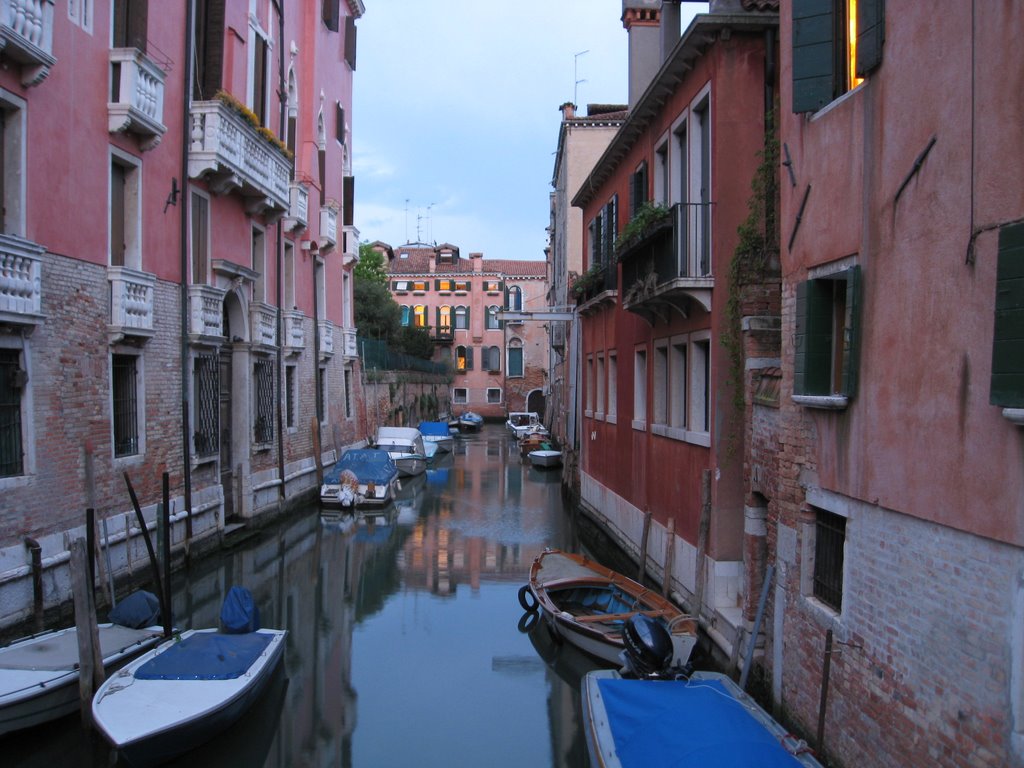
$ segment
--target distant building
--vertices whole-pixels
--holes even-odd
[[[470,410],[495,421],[503,419],[508,411],[533,410],[543,413],[546,407],[548,338],[546,327],[533,321],[508,322],[502,318],[501,311],[545,308],[547,299],[546,264],[542,261],[484,259],[480,252],[463,259],[457,247],[449,244],[433,246],[418,243],[392,247],[379,243],[373,246],[390,260],[386,264],[391,294],[402,307],[402,325],[426,328],[435,344],[435,360],[449,362],[453,370],[451,403],[455,414]]]

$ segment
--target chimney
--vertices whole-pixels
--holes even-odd
[[[741,14],[749,12],[741,0],[710,0],[708,10],[710,14]]]
[[[571,120],[575,118],[575,113],[576,105],[570,102],[561,104],[560,109],[562,113],[562,120],[565,121]]]
[[[478,252],[479,253],[470,253],[469,255],[472,262],[473,272],[477,273],[482,272],[482,260],[483,254]]]
[[[634,107],[659,69],[661,63],[659,56],[661,47],[659,24],[661,0],[623,0],[623,8],[622,21],[628,35],[628,68],[629,72],[628,89],[628,101],[630,109]]]
[[[437,250],[431,250],[429,256],[429,273],[436,273],[437,254]]]
[[[660,29],[661,51],[660,62],[664,64],[680,37],[681,33],[680,0],[663,0],[661,5],[660,18]]]

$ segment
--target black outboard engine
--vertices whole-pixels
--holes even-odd
[[[674,648],[670,634],[664,625],[643,614],[636,614],[627,621],[623,634],[624,651],[619,655],[623,662],[623,674],[640,679],[676,679],[687,676],[692,670],[687,667],[672,667]]]

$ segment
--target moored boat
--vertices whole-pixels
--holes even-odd
[[[476,413],[471,411],[466,411],[458,417],[458,426],[461,431],[476,431],[480,429],[483,423],[483,417]]]
[[[377,432],[375,446],[378,450],[387,451],[397,468],[400,476],[409,477],[420,475],[425,471],[427,464],[426,452],[422,435],[418,429],[407,427],[380,427]]]
[[[528,452],[528,456],[532,465],[539,468],[553,468],[561,466],[562,460],[562,455],[561,451],[550,448],[546,449],[542,448]]]
[[[328,508],[352,509],[358,507],[383,506],[394,499],[400,487],[398,468],[387,452],[374,449],[351,449],[346,451],[333,468],[326,473],[320,491],[321,504]]]
[[[437,451],[443,453],[452,451],[454,446],[454,439],[451,433],[451,429],[447,421],[422,421],[418,426],[423,438],[424,444],[433,443],[437,446]]]
[[[555,633],[584,651],[611,664],[621,664],[620,655],[624,648],[623,633],[627,620],[636,615],[648,616],[667,630],[672,641],[672,664],[681,667],[687,664],[697,639],[696,621],[659,593],[584,556],[547,548],[535,560],[531,567],[529,583],[520,590],[520,602],[526,610],[542,609],[544,618]]]
[[[533,412],[509,412],[506,422],[506,426],[516,439],[521,438],[532,426],[540,424],[539,414]]]

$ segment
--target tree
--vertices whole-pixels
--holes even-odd
[[[400,327],[393,341],[393,345],[397,350],[414,357],[431,360],[434,351],[433,344],[427,328],[407,326],[409,327]]]
[[[387,274],[384,262],[384,255],[380,252],[373,249],[369,243],[364,242],[359,245],[359,260],[354,269],[354,274],[357,281],[361,279],[387,286]]]
[[[357,274],[353,285],[355,317],[356,324],[360,334],[366,338],[389,341],[396,335],[401,326],[401,307],[395,302],[386,285],[367,278],[362,278]]]

